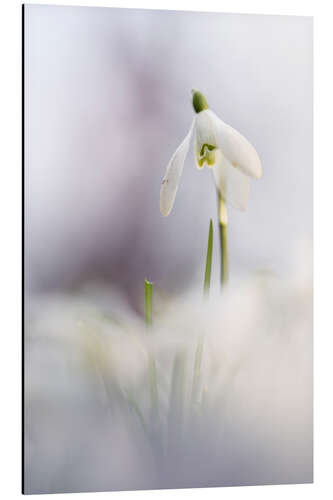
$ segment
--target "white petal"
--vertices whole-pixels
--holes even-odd
[[[204,110],[196,115],[196,130],[195,137],[198,144],[200,150],[203,144],[208,144],[216,147],[215,126],[215,120],[212,118],[210,110]]]
[[[262,176],[262,168],[260,159],[255,149],[244,136],[218,118],[211,110],[207,110],[214,124],[217,143],[217,145],[222,151],[229,161],[242,171],[245,174],[251,177],[258,179]]]
[[[195,162],[198,169],[203,169],[204,165],[200,166],[199,163],[200,153],[202,146],[206,144],[212,146],[217,146],[215,132],[215,128],[214,121],[211,116],[208,110],[204,110],[196,115],[195,131],[194,144],[194,150]]]
[[[188,152],[191,138],[195,121],[193,119],[189,132],[183,141],[173,155],[167,167],[165,175],[162,182],[160,193],[160,210],[163,216],[169,215],[173,206],[180,178],[183,168],[185,159]]]
[[[198,169],[201,169],[205,166],[202,165],[202,166],[199,165],[200,151],[200,147],[197,138],[197,134],[195,134],[194,141],[194,153],[195,163]]]
[[[246,211],[249,191],[249,177],[232,165],[225,156],[221,155],[221,159],[219,163],[213,167],[213,171],[217,187],[219,190],[222,197],[236,209],[245,210]]]

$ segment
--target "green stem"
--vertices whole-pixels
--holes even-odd
[[[152,420],[156,422],[158,414],[158,397],[157,378],[156,363],[153,354],[149,353],[148,365],[148,369],[150,382],[151,402],[152,406]],[[152,320],[153,314],[152,310],[153,294],[153,284],[145,279],[145,321],[147,329],[150,330],[152,327]]]
[[[228,256],[227,235],[227,225],[228,221],[226,204],[218,191],[218,217],[220,240],[220,246],[221,268],[221,286],[227,283],[229,276]]]

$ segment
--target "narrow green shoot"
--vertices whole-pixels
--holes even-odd
[[[212,263],[213,243],[213,226],[212,219],[210,219],[207,250],[206,257],[205,273],[204,280],[204,295],[208,295],[210,290],[211,276]]]
[[[195,355],[193,374],[191,402],[194,410],[197,406],[199,395],[199,390],[200,374],[202,361],[204,342],[203,336],[199,336],[198,343]],[[210,291],[211,277],[212,262],[213,248],[213,226],[212,219],[210,219],[207,248],[206,259],[204,282],[204,297],[208,296]]]
[[[151,329],[152,323],[152,316],[153,316],[152,312],[153,292],[153,284],[147,280],[145,278],[145,322],[147,327]]]
[[[157,378],[156,363],[153,355],[149,352],[148,367],[149,376],[150,384],[151,400],[152,410],[152,419],[155,423],[158,416],[158,397]],[[147,280],[145,280],[145,321],[147,329],[151,329],[153,320],[153,284]]]

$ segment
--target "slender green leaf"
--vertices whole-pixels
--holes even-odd
[[[212,263],[213,243],[213,226],[212,219],[210,219],[207,250],[206,259],[205,273],[204,282],[204,295],[208,295],[210,290],[211,276]]]
[[[148,369],[150,385],[151,400],[152,410],[152,421],[156,423],[156,419],[158,418],[158,395],[157,378],[156,363],[153,355],[149,352],[148,365]],[[147,329],[149,329],[152,327],[153,313],[153,284],[147,280],[145,280],[145,321]]]
[[[153,284],[147,280],[145,280],[145,320],[147,328],[152,326],[152,311],[153,291]]]

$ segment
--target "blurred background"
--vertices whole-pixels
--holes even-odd
[[[125,293],[135,309],[145,276],[161,290],[169,292],[180,291],[196,281],[202,281],[209,220],[217,214],[215,189],[209,169],[198,171],[194,164],[192,146],[186,162],[174,209],[167,219],[159,213],[160,184],[170,157],[187,133],[193,117],[190,92],[193,86],[203,91],[212,109],[225,121],[245,135],[256,148],[262,160],[264,175],[260,181],[251,182],[248,211],[244,213],[230,209],[229,240],[231,276],[243,276],[258,269],[268,269],[280,273],[291,273],[292,256],[304,241],[312,239],[312,19],[299,17],[224,14],[98,8],[59,7],[30,5],[25,7],[25,92],[26,266],[27,292],[76,288],[86,281],[96,280],[110,283]]]
[[[312,482],[312,18],[28,5],[25,9],[25,386],[25,493],[44,493],[156,488]],[[213,218],[217,244],[216,191],[210,170],[196,170],[191,146],[172,213],[165,219],[159,212],[160,185],[169,159],[188,131],[193,118],[191,88],[201,89],[215,113],[251,141],[262,159],[263,179],[251,182],[248,211],[229,210],[229,241],[230,285],[219,295],[218,247],[215,243],[210,301],[201,301],[209,218]],[[141,424],[150,421],[151,406],[147,356],[155,356],[160,417],[159,427]],[[154,328],[148,336],[142,317],[145,277],[154,282]],[[205,336],[198,401],[191,407],[194,356],[201,336]],[[173,382],[174,361],[180,353],[185,356],[179,385]],[[175,405],[172,389],[184,388]]]

